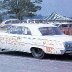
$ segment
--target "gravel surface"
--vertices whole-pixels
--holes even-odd
[[[0,72],[72,72],[72,56],[68,56],[66,55],[62,56],[50,55],[45,55],[47,56],[43,59],[37,59],[33,58],[31,54],[24,53],[18,52],[10,52],[6,53],[1,53],[0,56]]]

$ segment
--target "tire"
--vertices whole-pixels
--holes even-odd
[[[31,51],[33,57],[39,59],[45,58],[44,57],[45,53],[44,52],[42,49],[36,48],[32,48]]]

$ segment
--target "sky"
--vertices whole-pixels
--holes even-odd
[[[41,3],[42,9],[36,13],[39,14],[40,14],[44,16],[48,16],[49,15],[53,12],[55,12],[64,16],[71,17],[72,17],[72,0],[43,0],[42,5]],[[0,0],[1,1],[3,0]]]
[[[41,3],[42,8],[41,11],[38,11],[38,14],[41,14],[45,16],[49,15],[53,12],[55,12],[64,16],[71,17],[72,17],[72,0],[43,0],[42,5]]]

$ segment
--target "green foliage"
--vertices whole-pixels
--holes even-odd
[[[41,0],[35,0],[35,3],[41,3],[43,1]]]
[[[41,6],[35,5],[36,4],[30,1],[32,0],[10,0],[6,3],[5,1],[5,4],[4,4],[7,9],[9,9],[9,11],[10,11],[15,14],[16,14],[16,17],[20,19],[23,19],[21,18],[25,16],[26,18],[27,16],[31,17],[35,15],[37,13],[35,12],[41,9]],[[40,2],[43,0],[36,0]]]
[[[2,21],[2,15],[0,13],[0,24]]]

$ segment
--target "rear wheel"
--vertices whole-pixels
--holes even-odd
[[[43,58],[45,54],[43,50],[39,48],[33,48],[32,47],[31,52],[33,56],[34,57],[40,59],[42,59]]]

